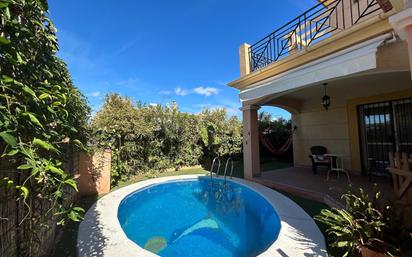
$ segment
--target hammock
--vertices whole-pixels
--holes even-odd
[[[273,146],[269,140],[264,134],[260,133],[259,132],[259,137],[260,141],[265,147],[266,149],[274,155],[280,155],[285,153],[291,146],[292,145],[293,139],[292,135],[289,136],[284,145],[277,149]]]

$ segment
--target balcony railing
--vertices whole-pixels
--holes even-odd
[[[249,49],[250,71],[256,71],[291,54],[323,40],[329,37],[333,34],[346,29],[370,17],[380,13],[381,9],[376,0],[325,0],[267,36],[251,46]]]

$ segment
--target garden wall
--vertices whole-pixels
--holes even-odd
[[[16,201],[20,192],[14,188],[0,187],[0,256],[4,257],[29,256],[33,257],[42,256],[49,254],[53,247],[59,227],[57,225],[58,220],[54,214],[50,210],[50,202],[42,198],[41,194],[34,195],[30,194],[26,201],[27,205],[20,201]],[[108,151],[90,156],[85,153],[79,153],[71,150],[67,152],[69,157],[64,165],[64,170],[68,172],[74,176],[78,182],[79,188],[79,194],[68,186],[64,193],[65,205],[69,206],[81,195],[86,195],[106,193],[110,190],[110,164],[111,152]],[[0,179],[7,177],[11,179],[17,184],[22,183],[27,177],[27,172],[17,170],[14,164],[0,161]],[[28,211],[28,206],[31,208],[31,212]],[[33,217],[36,222],[31,221]]]

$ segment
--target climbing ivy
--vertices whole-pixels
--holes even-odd
[[[19,192],[17,200],[23,201],[27,209],[27,219],[30,215],[32,207],[28,199],[30,195],[49,203],[47,212],[58,216],[61,224],[67,219],[79,220],[82,212],[81,208],[71,207],[67,208],[64,203],[64,193],[67,188],[77,189],[76,183],[64,169],[63,164],[66,160],[66,149],[71,147],[84,148],[83,144],[86,138],[86,122],[90,110],[84,97],[73,84],[65,63],[56,56],[58,49],[58,44],[55,27],[48,16],[48,6],[46,0],[0,0],[0,152],[1,156],[0,167],[11,167],[24,179],[19,181],[9,176],[0,178],[1,184]]]

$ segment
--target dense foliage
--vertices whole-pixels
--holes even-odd
[[[64,169],[68,150],[76,146],[81,148],[86,138],[86,133],[85,129],[89,112],[85,99],[73,84],[64,62],[57,57],[58,45],[55,27],[48,17],[48,8],[46,0],[29,1],[21,0],[0,0],[0,150],[2,154],[0,161],[2,170],[12,170],[15,174],[7,173],[7,176],[0,177],[1,184],[7,186],[11,191],[15,190],[19,192],[17,200],[23,202],[28,207],[21,224],[28,220],[33,231],[26,231],[28,238],[36,227],[41,225],[32,209],[41,203],[48,208],[40,215],[51,214],[60,218],[62,223],[67,218],[75,220],[79,219],[80,208],[67,208],[64,203],[64,194],[68,187],[76,189],[76,183]]]
[[[321,214],[315,217],[315,219],[327,225],[328,229],[326,231],[330,237],[334,239],[330,246],[339,250],[342,256],[360,256],[360,253],[366,248],[379,253],[384,253],[390,256],[409,256],[406,251],[410,252],[412,236],[410,228],[404,225],[400,217],[396,212],[395,206],[382,203],[380,200],[380,192],[376,193],[372,200],[364,190],[360,189],[358,194],[346,193],[342,197],[345,203],[345,209],[334,208],[322,210]]]
[[[183,166],[189,166],[207,162],[215,156],[226,157],[240,154],[242,146],[241,123],[236,117],[228,117],[225,110],[221,109],[213,110],[205,110],[198,115],[181,112],[176,103],[169,106],[153,106],[140,103],[134,103],[129,99],[116,94],[109,94],[102,108],[94,117],[91,124],[94,135],[93,145],[100,149],[107,148],[112,149],[112,185],[116,185],[119,181],[128,179],[132,175],[153,172],[160,172],[170,168],[177,169]]]

